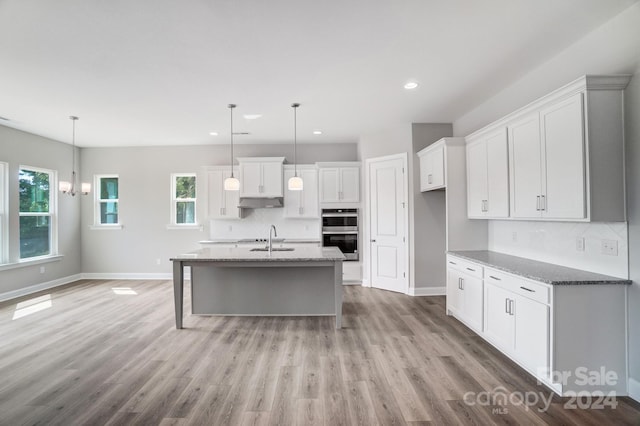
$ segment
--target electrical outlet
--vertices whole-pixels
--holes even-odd
[[[45,273],[45,266],[41,266],[40,269],[40,273],[43,274]]]
[[[232,225],[229,225],[228,227],[228,231],[231,232],[233,228],[232,229]]]
[[[618,256],[618,242],[615,240],[602,240],[601,251],[602,249],[602,254],[614,256]]]
[[[585,241],[584,237],[577,237],[576,240],[576,250],[581,252],[585,251]]]
[[[159,258],[156,259],[156,264],[159,265],[161,264],[161,259]]]
[[[516,231],[513,231],[512,234],[512,242],[517,242],[518,240],[518,235]]]

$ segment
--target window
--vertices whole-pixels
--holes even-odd
[[[172,190],[172,224],[179,225],[196,225],[196,174],[171,174]]]
[[[6,163],[0,162],[0,264],[7,263],[8,237],[6,231],[7,227],[6,223],[7,219],[6,204],[7,190],[6,185],[7,180],[6,175],[8,167]]]
[[[119,225],[118,206],[119,208],[119,180],[117,175],[100,175],[96,177],[96,185],[97,191],[95,191],[96,196],[95,217],[95,224],[108,226],[111,225]]]
[[[20,245],[20,259],[25,259],[50,255],[55,251],[53,246],[54,224],[54,206],[53,199],[55,192],[50,190],[54,181],[54,171],[21,166],[19,173],[19,223]]]

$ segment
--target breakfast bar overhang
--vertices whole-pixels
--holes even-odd
[[[173,276],[176,328],[181,329],[183,325],[184,271],[187,266],[191,268],[191,289],[192,313],[196,315],[282,316],[336,316],[336,328],[341,328],[342,294],[342,263],[345,257],[337,247],[298,247],[294,249],[266,251],[240,247],[228,248],[217,248],[213,247],[179,255],[170,259],[173,263]]]

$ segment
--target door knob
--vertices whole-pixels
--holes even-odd
[[[371,239],[371,242],[375,243],[377,241],[375,239]]]

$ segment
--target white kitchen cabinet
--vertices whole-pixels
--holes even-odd
[[[425,148],[417,153],[420,164],[420,190],[422,192],[444,188],[446,184],[445,179],[445,140],[441,139]]]
[[[468,212],[470,218],[486,218],[507,217],[488,214],[494,203],[489,200],[487,209],[483,187],[475,180],[484,181],[482,173],[484,166],[481,148],[472,144],[507,127],[508,142],[508,180],[502,179],[503,187],[508,188],[508,218],[519,220],[591,221],[610,222],[621,222],[626,220],[624,184],[624,131],[623,91],[630,80],[629,75],[584,76],[514,112],[468,136],[468,173],[469,177]],[[486,170],[491,171],[494,167],[487,163]]]
[[[549,289],[543,285],[516,278],[492,269],[486,268],[485,291],[486,308],[485,325],[485,331],[486,337],[502,350],[510,354],[524,367],[532,372],[546,371],[549,367],[550,338],[549,340],[550,312],[548,304]]]
[[[284,157],[242,157],[238,159],[239,165],[240,197],[263,197],[267,198],[276,197],[283,197],[283,165]]]
[[[360,170],[359,163],[348,162],[346,163],[318,163],[319,171],[319,185],[320,195],[319,199],[320,203],[360,203]]]
[[[318,172],[316,166],[297,166],[298,172],[298,176],[302,178],[303,182],[303,190],[297,191],[290,191],[286,186],[289,179],[294,176],[294,166],[286,165],[284,169],[284,181],[285,185],[284,200],[284,217],[291,218],[319,218]]]
[[[207,210],[207,217],[210,219],[239,219],[241,216],[241,211],[238,207],[239,201],[239,195],[238,191],[224,191],[224,180],[231,175],[230,167],[212,167],[205,170],[206,178]],[[234,174],[237,174],[237,170],[234,169]]]
[[[474,330],[481,332],[483,328],[483,294],[482,267],[474,264],[450,257],[447,261],[447,310]]]
[[[507,132],[503,128],[475,139],[467,139],[467,214],[469,218],[505,218],[509,216],[508,162],[507,147]]]
[[[511,200],[512,216],[518,218],[581,219],[586,218],[585,199],[584,129],[582,93],[578,93],[513,123],[509,127],[509,138],[511,189]]]

